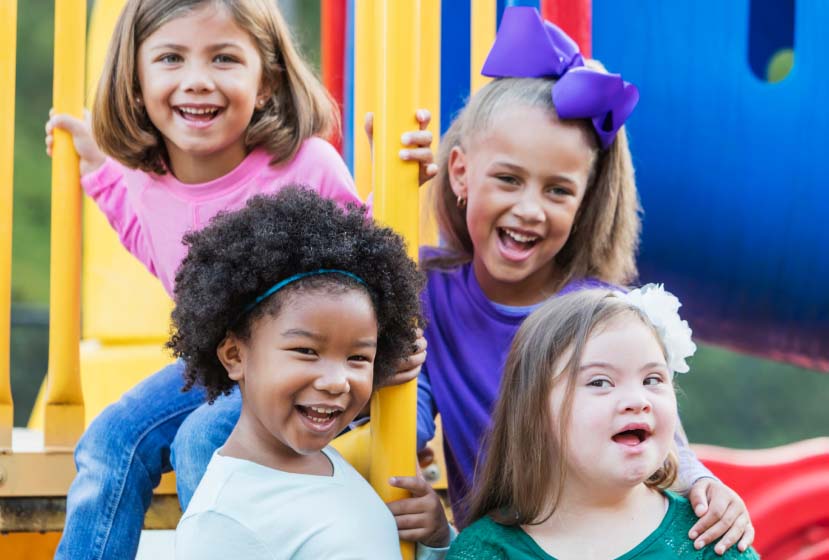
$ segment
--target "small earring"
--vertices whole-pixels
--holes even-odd
[[[143,105],[142,97],[137,95],[135,98],[136,102],[139,106]]]
[[[461,209],[465,208],[467,204],[467,202],[466,198],[461,195],[457,195],[457,207]]]
[[[266,103],[267,100],[264,98],[258,98],[256,104],[259,109],[260,109],[264,107]]]

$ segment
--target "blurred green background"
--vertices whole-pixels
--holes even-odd
[[[50,202],[49,195],[49,161],[44,150],[44,126],[51,101],[52,18],[53,2],[46,0],[19,1],[18,25],[12,299],[13,317],[11,349],[12,379],[15,402],[15,425],[25,425],[31,405],[46,368],[48,341],[47,325]],[[736,354],[712,346],[703,346],[691,362],[692,374],[679,376],[681,416],[691,441],[740,448],[769,447],[812,437],[829,435],[829,408],[826,397],[829,392],[829,375]],[[319,2],[304,0],[281,0],[280,4],[305,55],[318,67],[319,55]]]

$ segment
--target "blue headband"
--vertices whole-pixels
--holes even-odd
[[[348,271],[336,269],[322,269],[296,274],[280,281],[259,296],[245,307],[234,322],[237,322],[240,318],[248,313],[255,308],[258,304],[286,286],[292,283],[307,277],[325,274],[340,274],[351,278],[363,285],[367,286],[366,282],[358,276]]]

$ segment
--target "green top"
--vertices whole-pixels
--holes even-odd
[[[760,558],[752,548],[740,554],[735,544],[722,556],[716,555],[713,543],[697,551],[687,535],[697,518],[687,499],[670,492],[665,492],[670,504],[661,524],[647,537],[632,550],[615,560],[640,560],[673,558],[699,560],[756,560]],[[446,560],[498,560],[503,559],[526,560],[557,560],[548,554],[526,533],[518,526],[507,526],[497,523],[487,516],[478,520],[463,531],[452,545]]]

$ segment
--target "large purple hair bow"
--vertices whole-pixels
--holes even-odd
[[[590,118],[603,148],[607,148],[612,142],[618,130],[630,115],[639,100],[639,92],[635,85],[623,80],[619,74],[609,74],[586,67],[577,45],[570,37],[554,24],[544,21],[536,8],[528,7],[507,7],[504,12],[494,44],[483,66],[482,75],[499,78],[511,77],[554,78],[558,79],[552,88],[552,100],[560,118]]]

